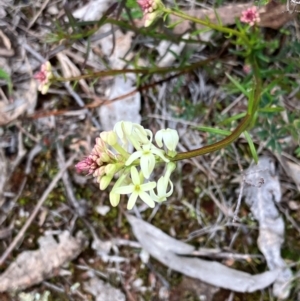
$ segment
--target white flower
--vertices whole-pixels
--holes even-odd
[[[176,166],[177,165],[173,162],[169,162],[167,165],[166,171],[164,176],[161,176],[157,183],[157,196],[152,190],[150,193],[151,197],[157,202],[161,202],[166,201],[167,197],[169,197],[173,192],[173,184],[170,180],[171,173],[175,170]],[[169,184],[170,184],[170,189],[167,193],[167,189]]]
[[[127,166],[131,165],[134,161],[140,158],[140,164],[141,170],[143,174],[146,179],[150,179],[149,178],[155,166],[156,160],[155,155],[156,155],[166,162],[170,161],[164,156],[164,152],[161,150],[157,148],[152,144],[147,144],[142,146],[142,149],[135,152],[129,157],[125,163],[126,167]]]
[[[145,183],[143,185],[141,178],[143,178],[144,177],[140,176],[136,168],[137,167],[132,166],[131,169],[131,175],[132,183],[127,186],[125,186],[114,188],[112,192],[115,194],[131,194],[127,206],[127,210],[131,210],[134,206],[138,197],[140,197],[149,207],[154,208],[155,204],[153,200],[147,192],[152,190],[156,187],[156,183],[155,182],[151,182]]]
[[[150,191],[150,196],[155,200],[153,201],[159,202],[159,203],[167,200],[167,196],[168,198],[173,192],[173,183],[168,179],[167,179],[163,176],[161,176],[157,183],[157,196],[152,189],[152,191]],[[170,185],[170,189],[167,193],[168,182]]]
[[[146,129],[140,125],[135,123],[133,123],[126,121],[123,121],[119,122],[115,125],[114,130],[122,142],[122,146],[126,148],[127,150],[128,142],[131,142],[135,149],[139,150],[141,148],[140,144],[147,144],[151,143],[152,139],[152,133],[151,131]],[[150,139],[148,137],[149,135]]]
[[[167,128],[168,129],[163,129],[158,131],[155,136],[155,140],[158,146],[161,147],[163,146],[163,142],[166,147],[168,151],[168,155],[172,156],[172,157],[176,155],[175,149],[179,141],[179,136],[176,130],[171,129]]]

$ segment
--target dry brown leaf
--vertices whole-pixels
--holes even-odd
[[[281,4],[273,0],[272,0],[265,6],[261,7],[259,11],[260,15],[260,19],[261,19],[258,25],[262,27],[266,27],[274,29],[278,29],[282,27],[283,25],[289,21],[294,19],[297,15],[296,13],[290,13],[286,10],[286,6],[285,4]]]
[[[124,301],[126,300],[125,296],[120,290],[113,287],[108,283],[106,283],[95,276],[94,278],[92,278],[88,281],[84,283],[84,289],[95,297],[95,301]]]
[[[22,290],[39,283],[45,279],[49,278],[54,275],[54,272],[67,262],[77,257],[82,250],[84,243],[84,237],[80,232],[75,238],[71,236],[68,231],[64,231],[59,236],[59,243],[50,235],[41,237],[38,241],[40,248],[35,251],[26,251],[20,254],[12,264],[8,267],[4,273],[0,275],[0,292]]]
[[[276,204],[281,201],[281,191],[280,184],[277,173],[276,173],[274,161],[269,157],[260,157],[258,163],[253,165],[247,170],[246,181],[247,186],[245,190],[245,199],[250,208],[254,218],[258,220],[259,228],[258,247],[265,257],[270,270],[281,270],[273,286],[273,295],[282,299],[289,297],[290,287],[290,282],[292,277],[292,273],[282,258],[280,252],[282,243],[284,242],[284,221],[278,211]]]
[[[131,215],[127,215],[127,218],[132,228],[134,234],[144,249],[152,256],[162,263],[170,268],[187,276],[195,278],[212,285],[238,292],[252,292],[266,288],[276,280],[279,272],[278,270],[269,271],[254,275],[230,268],[218,262],[199,259],[190,256],[194,247],[190,245],[172,238],[157,228],[146,222]],[[184,254],[190,255],[185,257]]]
[[[300,190],[300,165],[299,163],[295,163],[282,156],[277,156],[277,157],[282,165],[287,175],[291,177],[296,185],[298,189],[299,192]]]
[[[61,52],[56,55],[56,56],[60,63],[61,68],[64,78],[66,78],[80,76],[81,74],[80,70],[77,67],[69,58],[64,52]],[[87,93],[87,94],[91,92],[89,87],[85,80],[84,79],[80,79],[82,80],[79,80],[79,83],[85,93]]]
[[[18,86],[18,90],[14,92],[12,96],[13,102],[8,104],[0,100],[0,125],[5,125],[11,122],[21,115],[25,113],[32,114],[35,110],[37,99],[37,85],[35,80],[31,79],[31,80],[23,83]]]
[[[1,44],[5,47],[3,48],[0,47],[0,56],[9,57],[13,56],[15,53],[11,46],[11,42],[9,38],[6,36],[2,30],[0,30],[0,46]]]

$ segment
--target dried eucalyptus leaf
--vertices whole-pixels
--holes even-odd
[[[286,298],[289,296],[290,288],[290,282],[292,277],[292,273],[280,255],[280,249],[284,239],[284,223],[283,219],[279,213],[275,203],[280,203],[281,197],[281,190],[279,180],[276,171],[274,161],[269,157],[260,157],[257,165],[253,165],[248,169],[246,178],[245,201],[249,206],[253,214],[254,218],[258,220],[259,228],[258,247],[265,257],[270,270],[281,270],[273,286],[273,295],[280,298]]]
[[[37,251],[26,251],[20,254],[12,264],[7,268],[5,272],[0,275],[0,292],[9,291],[15,291],[25,289],[31,286],[39,283],[45,279],[51,277],[56,269],[58,269],[67,262],[77,257],[82,250],[84,241],[84,237],[79,232],[76,238],[70,236],[69,231],[64,231],[59,236],[59,242],[57,242],[51,235],[42,237],[38,240],[40,247]]]
[[[170,268],[187,276],[195,278],[212,285],[238,292],[253,292],[264,288],[272,284],[278,276],[278,271],[276,270],[265,272],[254,276],[250,274],[232,269],[217,262],[203,260],[189,256],[177,255],[179,254],[190,253],[194,248],[189,245],[171,238],[160,230],[148,223],[129,215],[127,215],[128,220],[131,225],[134,234],[144,249],[152,256],[162,263]]]
[[[84,283],[84,289],[95,297],[95,301],[124,301],[126,300],[125,296],[120,290],[113,287],[108,283],[106,283],[100,279],[96,277],[92,278],[88,281]]]

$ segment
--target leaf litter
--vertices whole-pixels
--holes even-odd
[[[270,270],[280,270],[273,285],[273,295],[284,300],[289,296],[291,281],[293,276],[292,272],[280,255],[281,251],[281,246],[284,241],[284,221],[276,206],[281,200],[282,197],[280,184],[274,162],[271,157],[260,157],[257,165],[252,165],[247,171],[246,179],[245,200],[248,205],[249,206],[254,217],[259,223],[259,234],[257,242],[260,250],[263,254]]]
[[[107,195],[97,196],[93,205],[106,222],[100,227],[101,241],[95,236],[89,252],[94,248],[95,254],[89,253],[86,268],[92,270],[91,266],[100,259],[105,264],[105,269],[116,271],[122,275],[129,269],[126,281],[135,283],[132,279],[139,279],[135,269],[140,269],[137,257],[131,259],[131,254],[126,253],[131,248],[143,248],[143,263],[148,267],[152,260],[144,254],[149,254],[169,268],[182,274],[197,278],[214,285],[240,292],[253,291],[273,284],[274,295],[285,297],[289,294],[291,275],[290,270],[279,254],[283,241],[283,221],[273,203],[281,199],[278,180],[267,174],[262,167],[263,173],[257,178],[247,177],[247,183],[252,183],[246,190],[246,197],[255,218],[259,223],[259,247],[266,259],[270,271],[259,273],[246,273],[217,262],[204,260],[193,257],[196,247],[172,238],[150,224],[130,216],[128,217],[133,231],[140,244],[128,240],[129,233],[112,232],[116,225],[111,226],[111,215],[115,215],[114,209],[105,214],[98,208],[104,208]],[[0,287],[4,290],[24,289],[56,274],[64,264],[77,258],[82,251],[82,240],[71,236],[69,231],[61,233],[58,243],[52,236],[44,236],[40,238],[41,245],[39,250],[30,250],[24,246],[18,250],[19,255],[0,276]],[[75,97],[84,99],[88,93],[92,98],[98,93],[107,99],[98,111],[102,129],[111,129],[116,121],[123,119],[139,122],[143,119],[140,114],[142,106],[140,92],[135,92],[124,100],[109,103],[109,101],[136,90],[136,76],[122,77],[118,76],[113,79],[105,78],[95,85],[91,85],[88,81],[80,81],[80,89],[83,93],[71,94]],[[136,54],[133,49],[134,34],[129,31],[127,33],[104,26],[95,35],[115,32],[91,44],[95,53],[87,58],[90,67],[100,46],[101,59],[106,58],[111,69],[121,69],[127,65],[126,60],[132,59]],[[11,103],[9,98],[0,100],[0,125],[6,125],[19,120],[20,116],[33,114],[37,103],[41,106],[41,100],[37,97],[35,83],[27,78],[22,84],[15,85]],[[5,51],[12,51],[18,55],[11,65],[6,57],[3,61],[3,68],[8,71],[9,76],[31,75],[41,62],[31,53],[43,54],[44,50],[36,40],[30,39],[26,41],[22,37],[18,37],[18,47],[8,41],[9,36],[4,30]],[[178,196],[185,198],[186,190],[191,191],[191,187],[200,172],[208,172],[210,180],[220,175],[220,179],[224,176],[217,173],[227,164],[220,164],[220,157],[211,157],[215,169],[210,171],[206,161],[193,160],[193,171],[187,176],[183,175],[183,180],[176,185]],[[196,216],[197,220],[196,227],[213,234],[205,236],[208,240],[217,242],[210,250],[216,250],[221,243],[204,211],[212,212],[211,207],[204,202],[199,205],[204,210],[200,213],[196,209],[199,203],[197,199],[190,198],[189,214],[186,218],[192,219]],[[124,300],[124,294],[117,288],[93,275],[89,280],[83,282],[83,289],[96,299],[102,295],[104,299],[110,296],[111,300]],[[50,132],[40,131],[37,135],[39,140],[47,140],[57,128],[61,138],[68,137],[68,132],[84,139],[79,124],[83,119],[65,119],[63,124],[59,118],[51,116],[54,121]],[[102,0],[100,1],[87,1],[87,5],[80,5],[73,13],[74,17],[84,21],[99,20],[113,2]],[[176,56],[180,56],[186,47],[192,47],[182,42],[178,44],[162,41],[156,47],[158,52],[157,63],[161,66],[170,66],[175,62]],[[262,16],[261,25],[273,28],[278,28],[296,16],[292,14],[280,14],[285,7],[270,0],[270,4]],[[77,67],[82,61],[73,64],[74,53],[78,51],[77,59],[83,55],[79,50],[82,44],[78,43],[69,51],[61,52],[53,58],[58,61],[63,74],[78,75],[82,71]],[[247,6],[253,4],[221,6],[217,11],[224,24],[234,24],[234,18]],[[180,124],[180,130],[184,143],[180,146],[183,150],[192,140],[191,135],[199,143],[203,137],[193,134],[186,124]],[[154,268],[152,277],[164,284],[159,286],[160,300],[169,300],[168,293],[170,287],[165,279]],[[70,228],[74,227],[80,214],[73,211],[72,219],[63,216],[69,206],[59,206],[52,210],[56,216],[60,216],[65,222],[70,219]],[[0,194],[2,204],[9,196],[10,188],[4,188],[11,176],[1,171]],[[43,12],[47,22],[48,14],[56,17],[62,11],[59,3],[49,3],[48,7]],[[156,124],[178,126],[178,122],[168,111],[168,104],[165,103],[165,116],[171,119],[167,121],[156,120]],[[174,226],[170,217],[170,225],[160,224],[176,236],[176,232],[185,237],[176,227],[176,223],[183,223],[177,220]],[[39,17],[34,23],[28,22],[43,35],[50,31],[41,25]],[[52,91],[54,96],[63,95],[60,99],[75,91],[71,86],[66,90]],[[190,27],[189,22],[183,22],[175,29],[175,33],[186,32]],[[0,169],[5,170],[11,163],[3,153],[0,159]],[[105,241],[103,231],[114,237],[125,236],[121,245],[117,243],[111,238]],[[5,17],[13,1],[4,1],[5,6],[0,8],[0,13]],[[185,207],[175,201],[175,214],[183,215]],[[254,190],[262,177],[267,184],[262,188],[264,192]],[[208,11],[204,9],[194,9],[195,16],[203,17]],[[264,210],[255,216],[255,206],[264,206],[273,210]],[[135,300],[135,295],[129,294],[123,281],[123,289],[128,300]],[[161,99],[167,96],[163,94],[172,86],[168,84],[168,88],[161,87],[159,91]],[[199,36],[200,40],[207,41],[211,38],[211,32]],[[97,216],[97,222],[89,224],[91,232],[97,226],[102,217]],[[53,108],[55,101],[46,99],[44,107]],[[13,219],[6,228],[1,225],[1,229],[7,229],[16,226]],[[215,12],[211,11],[208,15],[213,21],[217,20]],[[179,166],[184,170],[192,167],[187,162]],[[146,67],[149,62],[139,59],[138,64]],[[94,65],[96,70],[105,66],[97,61]],[[39,119],[36,123],[37,129],[45,128]],[[230,212],[230,197],[226,202],[226,211]],[[223,217],[221,212],[215,221],[220,224]],[[47,212],[45,222],[49,222],[52,212]],[[37,1],[37,9],[33,17],[37,16],[41,6]],[[30,127],[23,123],[23,130],[26,134]],[[256,175],[260,173],[250,169],[246,173]],[[118,246],[127,249],[125,253],[119,253]],[[200,88],[207,88],[208,84],[204,80]],[[141,215],[145,208],[141,206],[137,215]],[[292,167],[295,171],[293,177],[296,183],[297,169]],[[30,40],[29,48],[21,47]],[[25,297],[33,299],[34,292]],[[119,216],[118,228],[122,228],[121,221]],[[183,183],[188,179],[190,183],[188,187]],[[29,136],[25,135],[21,140],[27,140]],[[15,18],[18,16],[17,11],[21,8],[16,8]],[[261,198],[253,197],[257,192]],[[26,147],[33,148],[27,141]],[[30,173],[35,173],[37,169],[33,168]],[[155,99],[154,92],[148,92]],[[87,46],[86,41],[81,41],[85,47]],[[219,212],[214,206],[212,211]],[[191,96],[198,99],[196,93]],[[216,198],[223,198],[220,193]],[[155,218],[155,211],[150,218]],[[212,197],[215,192],[209,191]],[[32,270],[32,265],[38,268]],[[14,24],[19,22],[14,19]],[[201,49],[206,49],[204,44]],[[43,144],[43,149],[48,146]],[[153,47],[150,43],[147,47]],[[204,78],[202,71],[200,76]]]
[[[82,233],[78,233],[76,237],[72,237],[69,232],[65,231],[58,235],[59,242],[57,242],[52,235],[43,236],[38,239],[39,250],[33,251],[25,251],[18,255],[15,261],[7,268],[5,272],[0,275],[0,292],[8,291],[13,292],[25,289],[39,283],[48,278],[52,277],[59,272],[59,269],[66,263],[77,257],[83,249],[85,239]]]

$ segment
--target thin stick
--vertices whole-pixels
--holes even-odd
[[[34,210],[22,228],[17,235],[3,254],[0,259],[0,266],[2,266],[4,262],[22,238],[29,227],[37,215],[40,209],[50,193],[55,187],[68,167],[71,166],[76,156],[75,153],[66,163],[66,164],[59,172],[52,181],[48,187],[44,192],[42,196],[38,202]]]
[[[233,219],[232,222],[235,223],[238,219],[238,215],[241,204],[244,189],[245,181],[245,177],[242,165],[241,164],[239,155],[236,148],[234,144],[232,144],[233,149],[235,153],[237,159],[237,163],[242,176],[241,185],[239,194],[236,207],[233,215]]]
[[[46,7],[48,4],[50,0],[46,0],[42,5],[39,11],[38,12],[33,18],[28,26],[27,25],[27,30],[29,30],[34,24],[40,15]]]

